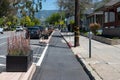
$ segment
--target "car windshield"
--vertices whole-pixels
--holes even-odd
[[[45,29],[41,26],[39,26],[40,31],[41,30],[43,30]]]
[[[4,28],[0,28],[0,31],[4,30],[2,29]]]
[[[29,31],[33,31],[32,30],[34,31],[39,29],[37,28],[28,28]]]

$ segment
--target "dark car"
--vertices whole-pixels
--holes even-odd
[[[28,37],[33,38],[38,38],[38,40],[41,36],[41,33],[39,27],[30,27],[26,29],[26,38],[30,38]]]
[[[43,26],[38,26],[41,32],[45,30]]]

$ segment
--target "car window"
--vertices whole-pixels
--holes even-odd
[[[31,30],[29,31],[34,30],[38,30],[38,28],[28,28],[28,30]]]

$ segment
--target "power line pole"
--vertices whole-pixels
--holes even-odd
[[[79,0],[75,0],[75,20],[74,33],[75,33],[74,36],[75,36],[74,39],[74,47],[76,47],[80,45],[79,42],[79,33],[80,35],[79,26],[80,19],[80,15],[79,11],[80,13],[79,6]]]

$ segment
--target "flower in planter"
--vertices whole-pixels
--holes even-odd
[[[97,34],[97,30],[100,28],[100,24],[96,23],[91,23],[90,25],[90,29],[93,33],[95,36]]]
[[[30,51],[30,47],[29,42],[30,44],[30,39],[25,39],[23,35],[22,34],[18,35],[17,35],[13,34],[15,35],[9,37],[7,40],[8,45],[7,52],[8,50],[8,55],[16,55],[14,56],[19,55],[25,55],[29,53]]]

